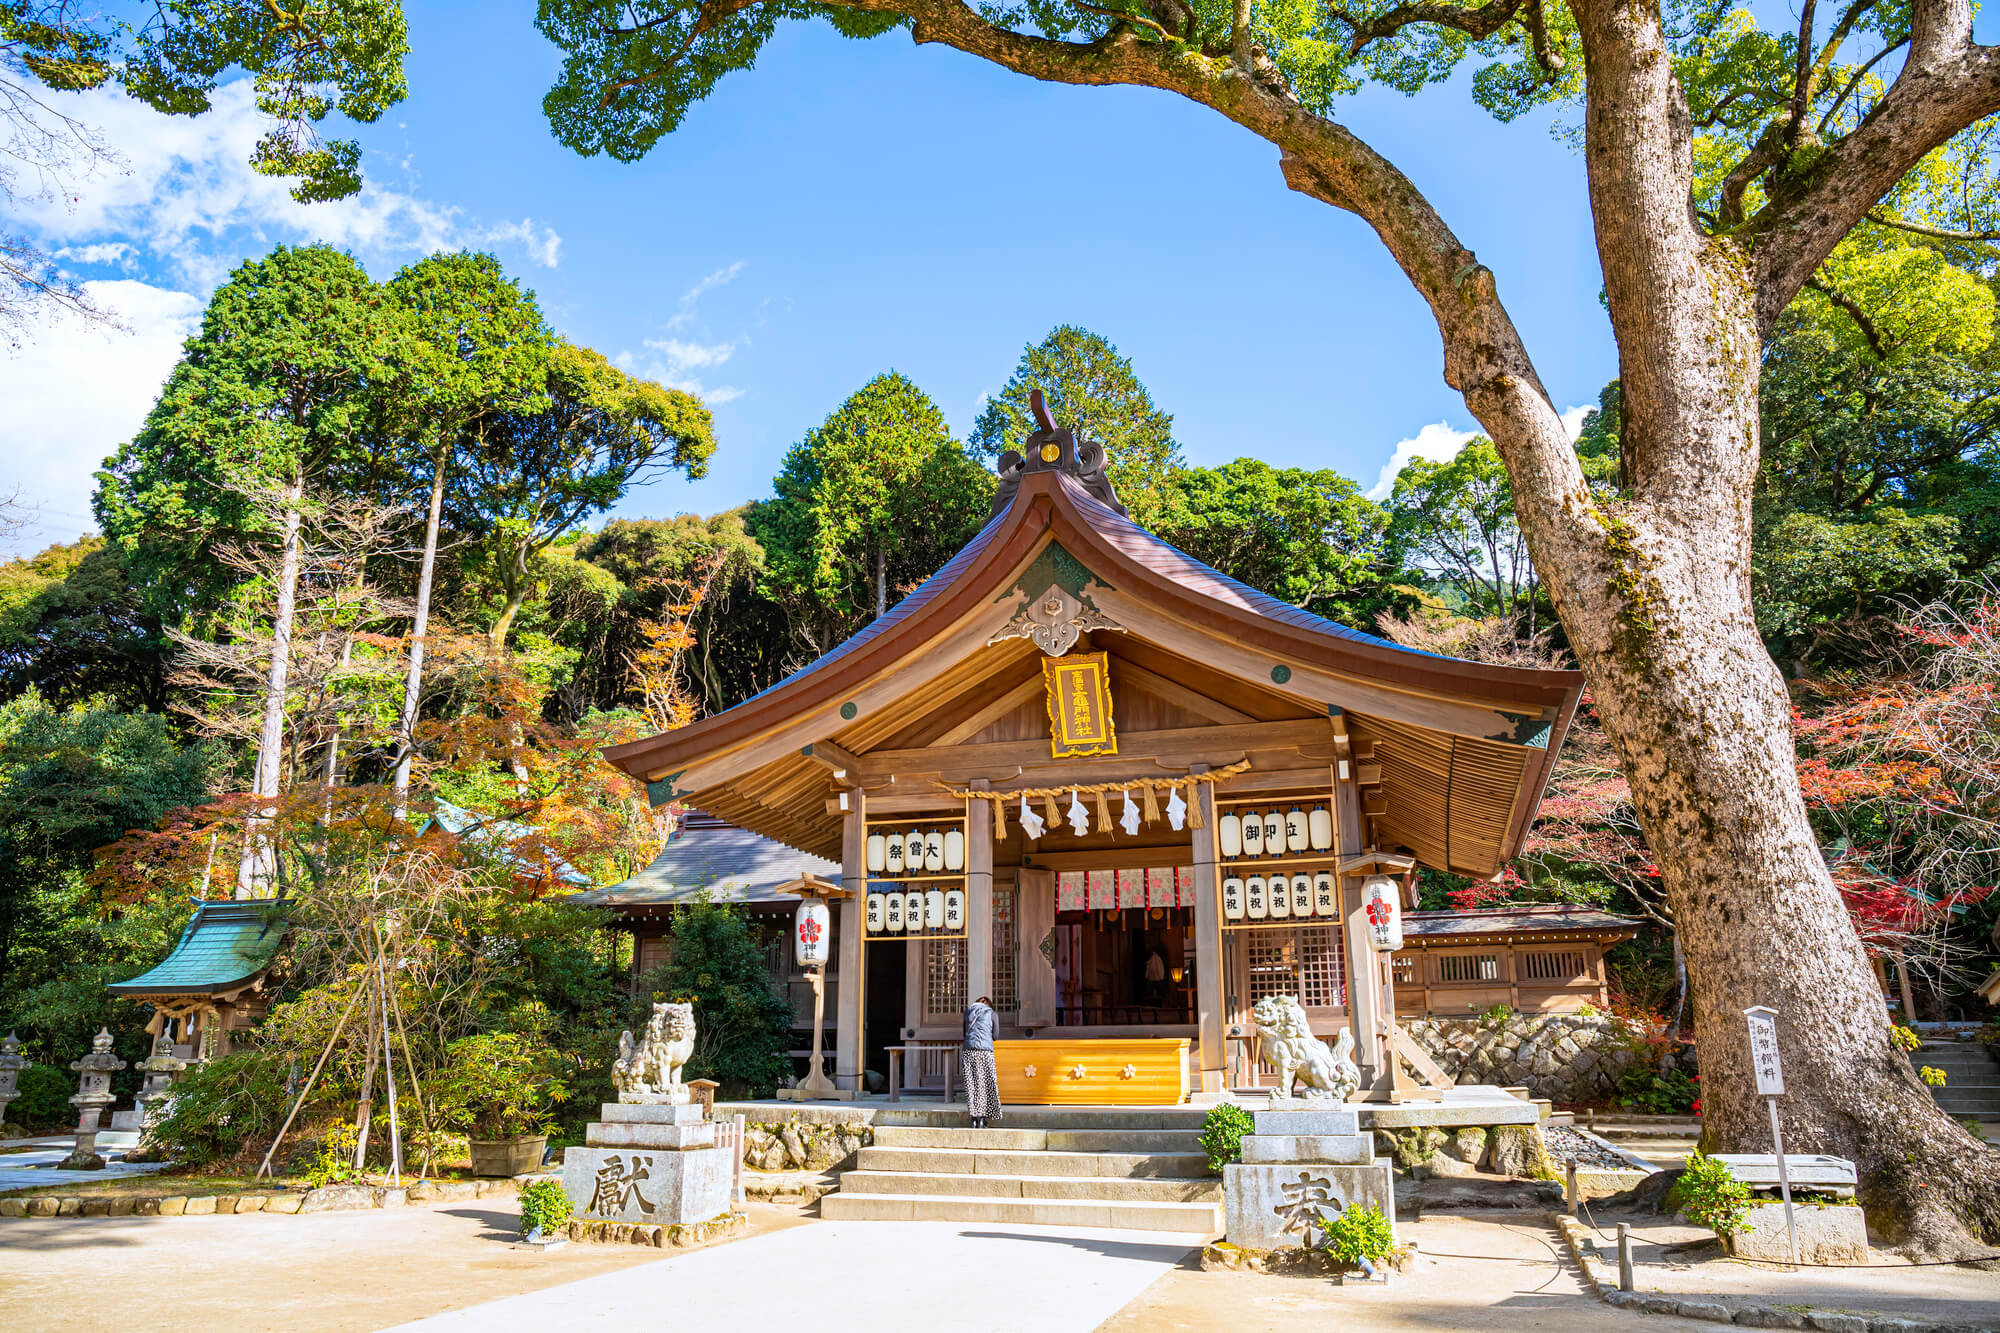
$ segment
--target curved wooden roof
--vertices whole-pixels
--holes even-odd
[[[816,741],[861,759],[867,779],[903,778],[902,793],[977,756],[1033,765],[1033,747],[998,724],[968,735],[947,722],[1012,689],[1026,699],[1029,663],[1040,655],[1021,640],[996,638],[1023,605],[1057,582],[1125,632],[1098,631],[1093,647],[1154,656],[1129,670],[1168,696],[1228,693],[1232,702],[1146,734],[1175,754],[1233,756],[1289,747],[1296,764],[1301,730],[1332,743],[1326,718],[1336,712],[1380,767],[1379,792],[1388,808],[1370,812],[1381,845],[1405,845],[1428,865],[1487,876],[1518,849],[1582,687],[1580,674],[1486,665],[1417,651],[1326,620],[1230,579],[1141,528],[1059,465],[1025,472],[1004,507],[939,571],[882,617],[824,656],[762,693],[688,727],[605,750],[612,763],[648,783],[655,803],[677,799],[816,855],[838,856],[839,824],[826,810],[830,773],[809,751]],[[1063,780],[1110,780],[1160,768],[1108,759],[1065,760]]]

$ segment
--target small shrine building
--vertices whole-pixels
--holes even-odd
[[[1132,1100],[1163,1066],[1189,1094],[1222,1094],[1254,1034],[1251,1008],[1267,995],[1292,995],[1319,1034],[1352,1028],[1365,1094],[1385,1095],[1394,1082],[1394,963],[1372,943],[1363,900],[1389,878],[1407,895],[1418,864],[1485,880],[1519,852],[1582,688],[1578,673],[1485,665],[1416,651],[1320,618],[1232,580],[1135,525],[1116,498],[1101,446],[1043,419],[1022,453],[1003,454],[991,519],[948,563],[889,612],[813,663],[739,705],[687,727],[606,750],[610,762],[644,782],[655,805],[674,801],[838,867],[833,1018],[838,1087],[851,1093],[887,1047],[955,1038],[968,999],[990,996],[1007,1037],[1037,1054],[1001,1068],[1004,1101]],[[945,1048],[912,1052],[943,1069]]]

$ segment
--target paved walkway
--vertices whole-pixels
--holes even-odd
[[[13,1140],[0,1143],[0,1147],[28,1149],[0,1154],[0,1194],[51,1185],[94,1182],[117,1177],[149,1173],[163,1169],[163,1164],[127,1164],[122,1159],[122,1149],[137,1142],[137,1134],[104,1132],[98,1138],[98,1152],[107,1158],[106,1168],[98,1171],[61,1170],[54,1165],[69,1155],[74,1145],[73,1137]]]
[[[1085,1333],[1104,1322],[1191,1254],[1190,1238],[1178,1234],[934,1222],[818,1222],[426,1319],[403,1327],[428,1333],[521,1328],[558,1328],[566,1330],[772,1329],[802,1325],[825,1331],[866,1330],[870,1333]]]

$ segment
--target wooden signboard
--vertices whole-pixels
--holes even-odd
[[[1117,754],[1106,652],[1045,659],[1043,663],[1047,708],[1051,723],[1052,758]]]

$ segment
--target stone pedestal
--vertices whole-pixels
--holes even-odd
[[[708,1221],[729,1211],[734,1155],[731,1149],[715,1146],[715,1125],[703,1119],[703,1107],[695,1103],[663,1102],[601,1104],[599,1121],[588,1124],[585,1147],[568,1149],[564,1154],[563,1185],[580,1218],[651,1224],[682,1224]]]
[[[1339,1107],[1311,1106],[1253,1112],[1254,1133],[1242,1138],[1243,1162],[1224,1168],[1226,1239],[1232,1245],[1251,1250],[1273,1250],[1319,1244],[1326,1226],[1350,1204],[1366,1204],[1381,1211],[1394,1231],[1395,1213],[1392,1164],[1374,1155],[1373,1135],[1360,1130],[1355,1110]]]

